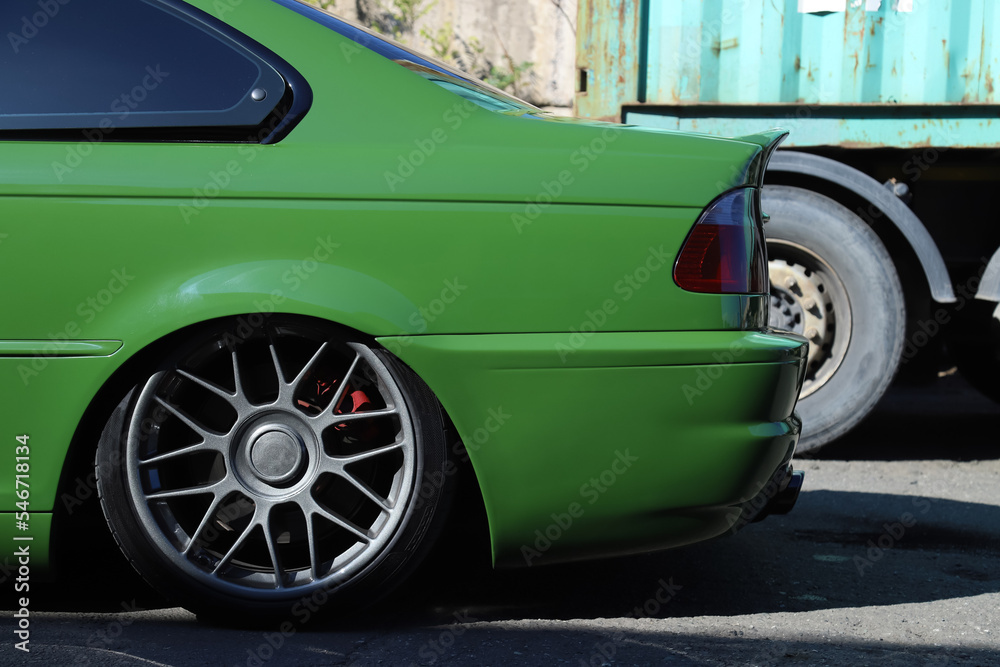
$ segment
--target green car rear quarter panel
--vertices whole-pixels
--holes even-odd
[[[70,443],[92,448],[94,435],[76,431],[94,396],[127,360],[170,333],[215,317],[275,311],[323,318],[376,337],[427,380],[469,444],[494,408],[513,415],[487,442],[468,451],[484,494],[498,563],[521,559],[520,548],[579,497],[581,485],[613,464],[618,451],[639,457],[626,481],[606,493],[552,549],[552,558],[680,543],[724,531],[723,509],[750,496],[790,454],[796,427],[792,414],[802,340],[742,330],[767,306],[762,296],[692,294],[672,282],[672,262],[701,210],[722,191],[754,183],[749,170],[763,149],[755,143],[600,125],[512,117],[474,107],[403,68],[272,2],[246,0],[241,3],[191,2],[274,50],[301,73],[314,91],[312,109],[288,136],[276,145],[100,142],[5,142],[0,168],[0,251],[5,282],[0,352],[3,438],[32,435],[31,511],[49,512],[79,491],[58,485]],[[736,342],[742,356],[694,400],[682,387],[696,387]],[[12,456],[1,465],[0,509],[15,509]],[[100,341],[89,349],[57,349],[53,340]],[[31,357],[31,340],[48,356]]]
[[[741,515],[731,506],[758,493],[777,468],[791,456],[798,434],[798,422],[791,418],[805,346],[800,341],[754,332],[655,332],[646,333],[595,333],[571,355],[552,354],[566,336],[559,334],[417,337],[400,355],[433,386],[437,387],[474,463],[486,502],[497,565],[520,565],[672,546],[725,533]]]

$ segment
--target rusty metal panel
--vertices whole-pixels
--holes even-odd
[[[643,10],[646,0],[580,0],[577,39],[577,90],[575,102],[577,113],[592,118],[619,120],[622,105],[639,101],[640,79],[640,61],[644,59],[646,34],[642,27]]]
[[[911,107],[900,108],[898,114],[858,116],[858,107],[825,107],[823,113],[812,112],[808,107],[797,107],[795,112],[781,111],[773,107],[756,107],[753,115],[727,115],[733,108],[719,106],[658,108],[637,106],[627,108],[624,120],[628,123],[664,129],[690,131],[725,136],[743,136],[771,126],[788,130],[790,134],[783,147],[837,146],[847,148],[920,148],[935,147],[968,148],[1000,147],[1000,117],[984,117],[980,115],[958,115],[932,117]]]
[[[728,104],[994,104],[1000,71],[1000,44],[994,46],[992,36],[1000,26],[1000,3],[990,0],[845,0],[843,11],[804,12],[798,0],[651,0],[649,7],[645,73],[646,102],[665,105],[719,103]],[[637,39],[632,48],[642,47]]]
[[[994,44],[993,35],[1000,35],[1000,3],[996,0],[642,0],[581,0],[578,52],[586,90],[577,95],[577,114],[585,117],[618,119],[623,112],[630,121],[667,128],[743,134],[774,124],[792,131],[788,146],[889,147],[947,146],[1000,147],[1000,39]]]

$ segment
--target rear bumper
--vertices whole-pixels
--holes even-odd
[[[781,515],[789,513],[794,508],[803,485],[805,475],[804,471],[793,470],[791,460],[787,465],[777,471],[768,484],[752,499],[741,506],[743,514],[739,524],[732,527],[734,531],[746,523],[760,521],[773,514]]]
[[[807,346],[805,339],[789,334],[733,331],[729,332],[595,333],[575,347],[565,334],[545,334],[412,337],[403,347],[389,338],[380,340],[428,382],[453,420],[477,474],[489,518],[495,561],[498,565],[528,565],[673,547],[718,536],[751,519],[751,502],[763,492],[776,473],[787,471],[801,427],[794,413]]]
[[[767,506],[770,514],[787,514],[794,508],[803,485],[805,475],[804,471],[789,470],[789,474],[786,481],[780,486],[778,492],[773,499]]]

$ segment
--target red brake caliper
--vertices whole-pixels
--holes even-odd
[[[365,392],[360,390],[350,391],[350,384],[345,389],[345,391],[338,404],[334,409],[335,413],[343,414],[342,408],[344,400],[349,394],[353,403],[349,413],[356,413],[366,406],[370,405],[370,401]]]
[[[360,390],[351,391],[349,384],[341,397],[338,403],[334,408],[334,413],[339,414],[343,414],[343,406],[344,400],[349,394],[352,404],[350,413],[357,413],[371,404],[370,400],[365,392]],[[304,399],[297,399],[299,405],[319,411],[319,404],[321,399],[333,389],[338,380],[328,382],[320,379],[316,379],[316,388],[315,395],[308,400]]]
[[[370,406],[370,401],[367,395],[364,391],[358,390],[351,391],[350,385],[347,385],[339,403],[335,408],[335,413],[343,414],[342,406],[346,397],[349,393],[351,400],[351,406],[350,413],[357,413]],[[359,437],[371,437],[373,434],[374,424],[369,424],[365,427],[364,434],[357,432],[357,425],[355,425],[355,433],[351,436],[344,436],[353,439]],[[339,431],[345,431],[350,428],[350,424],[345,422],[337,425],[335,429]]]

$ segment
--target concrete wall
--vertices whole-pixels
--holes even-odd
[[[505,53],[517,64],[527,61],[533,63],[532,69],[518,83],[517,95],[539,106],[571,107],[573,103],[576,42],[577,0],[438,0],[431,6],[431,0],[424,0],[418,11],[431,7],[412,27],[407,26],[401,36],[402,41],[420,51],[431,53],[430,43],[421,34],[422,30],[435,36],[445,26],[451,26],[452,49],[458,51],[461,59],[468,58],[467,44],[475,37],[484,48],[483,58],[500,67],[509,69]],[[347,19],[364,23],[393,13],[398,15],[398,0],[317,0],[314,4],[323,4],[334,13]]]

